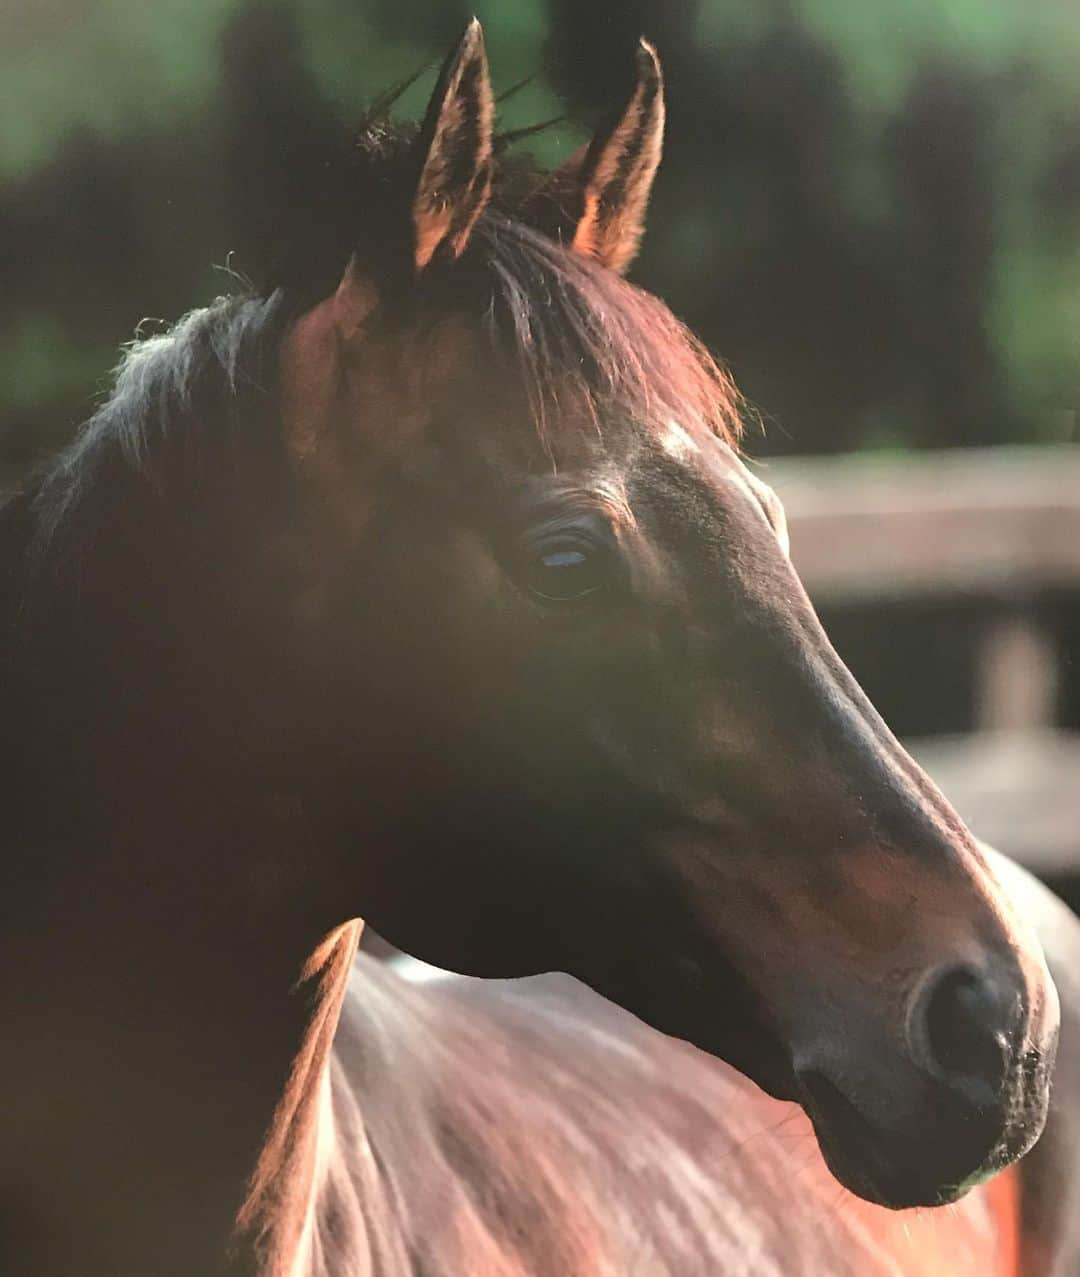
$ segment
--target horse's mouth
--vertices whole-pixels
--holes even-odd
[[[848,1190],[867,1201],[893,1209],[947,1204],[963,1194],[958,1185],[946,1185],[926,1175],[925,1168],[905,1165],[889,1152],[881,1136],[853,1103],[824,1074],[808,1072],[799,1079],[800,1100],[813,1125],[821,1153],[833,1176]]]
[[[811,1071],[795,1071],[788,1047],[764,1027],[754,1021],[724,1034],[722,1042],[711,1035],[689,1034],[695,1044],[724,1060],[776,1100],[798,1102],[811,1120],[822,1156],[833,1177],[847,1190],[870,1203],[894,1210],[946,1205],[959,1199],[978,1182],[995,1174],[1022,1154],[1033,1140],[1012,1128],[1007,1132],[994,1131],[972,1150],[969,1130],[964,1132],[969,1154],[943,1167],[929,1139],[916,1153],[878,1128],[824,1074]]]
[[[1002,1111],[963,1115],[952,1121],[926,1119],[927,1138],[898,1140],[877,1128],[844,1093],[820,1072],[808,1071],[798,1076],[799,1099],[813,1124],[823,1158],[836,1179],[851,1192],[872,1203],[895,1210],[947,1205],[1022,1156],[1038,1138],[1045,1117],[1038,1112],[1024,1113],[1022,1103],[1007,1106],[1014,1112],[1008,1121]]]

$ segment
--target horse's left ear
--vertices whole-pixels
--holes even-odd
[[[626,270],[636,255],[643,231],[649,197],[662,152],[665,112],[662,70],[655,48],[642,38],[637,49],[635,84],[628,102],[619,116],[545,181],[525,205],[524,216],[555,237],[621,273]]]
[[[427,266],[440,249],[458,257],[467,244],[472,229],[490,197],[492,184],[494,105],[482,30],[474,17],[443,66],[417,142],[420,170],[412,206],[414,263],[419,270]]]

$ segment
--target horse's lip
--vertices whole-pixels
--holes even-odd
[[[962,1197],[975,1180],[958,1183],[943,1183],[927,1176],[923,1166],[909,1166],[895,1159],[886,1149],[880,1134],[850,1099],[822,1074],[811,1070],[797,1074],[797,1082],[802,1106],[812,1121],[823,1158],[836,1179],[851,1192],[871,1203],[895,1210],[946,1205]]]

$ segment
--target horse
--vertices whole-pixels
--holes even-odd
[[[555,1164],[521,1161],[510,1107],[478,1145],[444,1092],[436,1142],[458,1185],[442,1184],[431,1140],[408,1135],[443,1027],[471,1069],[479,1122],[488,1078],[503,1094],[544,1067],[557,1088],[555,1010],[538,1013],[532,1063],[491,1015],[427,1017],[432,1033],[379,1034],[386,1001],[423,1020],[422,998],[365,963],[349,993],[359,916],[418,959],[477,978],[564,972],[653,1028],[727,1064],[723,1075],[685,1068],[680,1143],[713,1172],[702,1114],[741,1109],[751,1084],[805,1112],[831,1177],[877,1208],[976,1207],[1043,1130],[1061,1012],[1036,932],[956,813],[889,732],[830,645],[790,562],[781,506],[739,453],[740,400],[730,378],[660,300],[627,282],[662,149],[665,95],[656,51],[642,42],[627,104],[554,174],[532,174],[504,157],[481,29],[474,21],[444,63],[422,124],[399,131],[377,112],[319,168],[302,242],[286,246],[266,288],[215,303],[128,351],[111,394],[68,448],[13,493],[0,510],[4,813],[3,1025],[0,1227],[6,1271],[53,1275],[407,1273],[544,1271],[530,1239],[544,1236],[573,1272],[635,1271],[632,1257],[602,1262],[602,1228],[586,1205],[619,1213],[619,1168],[599,1157],[591,1194]],[[587,1067],[613,1121],[623,1083],[643,1106],[662,1074],[620,1067],[631,1020],[593,1049],[569,1026],[557,1068]],[[688,1193],[685,1164],[658,1203],[660,1226],[704,1238],[688,1214],[732,1179]],[[788,1208],[787,1165],[775,1164],[736,1205],[774,1220]],[[414,1219],[449,1258],[441,1262],[415,1233],[362,1242],[359,1222],[390,1212]],[[359,1121],[396,1124],[414,1162],[390,1164]],[[494,1203],[505,1259],[465,1225]],[[486,1192],[482,1173],[499,1139],[511,1194]],[[580,1192],[574,1227],[548,1214]],[[640,1156],[650,1163],[674,1145],[649,1141]],[[576,1108],[554,1147],[570,1148]],[[812,1271],[789,1253],[784,1272]]]

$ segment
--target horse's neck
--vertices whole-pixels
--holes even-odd
[[[40,845],[24,819],[15,860],[27,868],[4,881],[5,926],[0,937],[0,1013],[5,1027],[0,1086],[13,1101],[0,1116],[0,1269],[48,1277],[95,1271],[126,1277],[256,1272],[254,1250],[244,1242],[229,1265],[223,1259],[261,1147],[299,1051],[325,1038],[328,1020],[297,978],[325,928],[325,913],[291,876],[285,844],[305,845],[298,818],[286,800],[271,809],[216,810],[217,796],[192,775],[173,772],[168,752],[155,759],[116,750],[130,768],[130,778],[88,754],[79,757],[94,803],[77,808],[83,827],[48,828]],[[62,765],[59,776],[36,777],[36,803],[67,805],[75,788]],[[308,1031],[319,1008],[318,1035]]]
[[[304,988],[291,994],[305,945],[283,930],[275,937],[283,953],[276,957],[243,920],[237,924],[232,952],[225,938],[175,922],[167,929],[156,911],[124,934],[103,911],[96,937],[92,921],[102,898],[86,886],[83,922],[65,907],[62,922],[45,918],[37,952],[26,943],[8,973],[4,997],[5,1049],[0,1065],[0,1085],[12,1100],[0,1122],[0,1210],[22,1222],[5,1271],[32,1272],[42,1277],[92,1270],[124,1277],[256,1272],[253,1248],[244,1243],[226,1265],[235,1221],[278,1102],[306,1043],[318,1056],[330,1024],[324,1011],[313,1038],[311,995]],[[301,1158],[307,1095],[294,1089],[288,1157]],[[314,1089],[318,1070],[309,1066],[302,1079]],[[180,896],[176,911],[185,913],[192,902]],[[100,884],[102,894],[118,889],[114,881]]]
[[[245,671],[234,650],[217,664],[218,635],[173,632],[177,619],[196,629],[207,615],[147,579],[155,555],[167,553],[152,527],[136,537],[113,531],[114,545],[87,537],[90,557],[61,589],[33,592],[26,550],[33,520],[25,500],[0,513],[0,663],[7,688],[0,754],[8,784],[0,875],[0,1020],[5,1025],[0,1087],[15,1103],[0,1107],[0,1269],[52,1277],[78,1272],[185,1277],[257,1271],[253,1237],[265,1222],[260,1204],[228,1265],[223,1259],[272,1118],[290,1079],[291,1114],[273,1127],[286,1143],[260,1162],[261,1203],[302,1182],[310,1108],[332,1029],[329,1003],[297,978],[335,918],[332,865],[319,880],[310,847],[314,836],[297,794],[279,791],[251,737],[238,737],[263,706],[244,700],[232,685]],[[183,577],[163,561],[159,575],[174,590]],[[293,1061],[313,1051],[299,1085]]]

